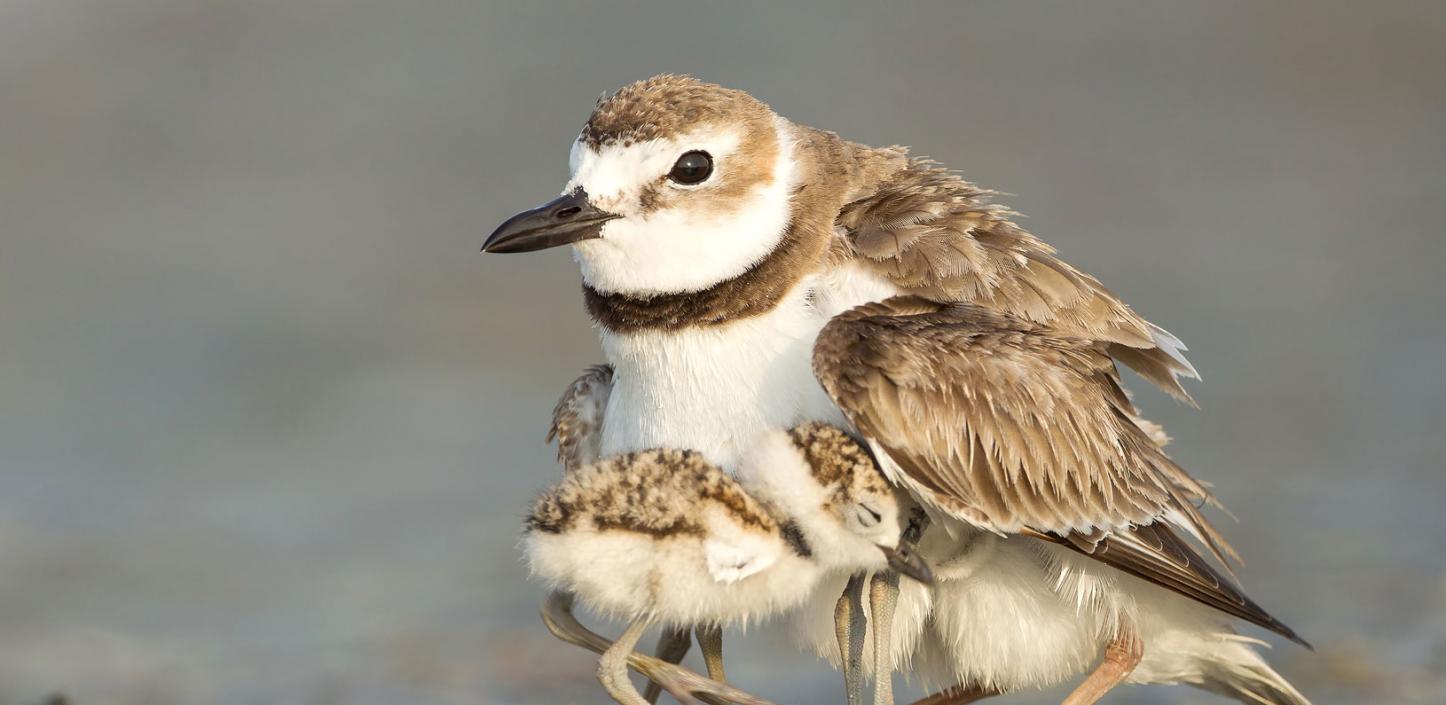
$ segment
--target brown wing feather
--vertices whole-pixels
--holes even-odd
[[[1158,523],[1127,530],[1091,536],[1072,534],[1065,536],[1030,532],[1037,538],[1061,544],[1113,567],[1276,633],[1309,648],[1310,644],[1248,597],[1233,583],[1214,569],[1204,558],[1167,526]]]
[[[814,372],[848,419],[888,462],[895,478],[931,506],[961,520],[996,532],[1022,534],[1065,545],[1111,566],[1305,644],[1291,629],[1265,612],[1170,528],[1176,526],[1201,540],[1223,566],[1236,554],[1203,516],[1195,503],[1215,503],[1207,488],[1165,456],[1157,429],[1140,419],[1120,386],[1114,364],[1098,343],[1065,336],[1050,328],[967,304],[945,304],[917,297],[899,297],[851,310],[831,321],[820,334],[814,353]]]
[[[1203,540],[1222,561],[1235,554],[1193,504],[1211,499],[1207,490],[1171,461],[1135,420],[1135,410],[1121,388],[1115,365],[1098,343],[1059,333],[1056,329],[966,303],[945,304],[918,297],[899,297],[862,306],[832,319],[815,345],[814,368],[824,387],[860,433],[876,442],[923,499],[981,527],[1008,534],[1027,529],[1061,534],[1122,529],[1168,519]]]
[[[1191,402],[1177,378],[1199,376],[1181,352],[1186,348],[1172,335],[1145,320],[1095,279],[1059,259],[1052,247],[1011,222],[1012,211],[988,201],[995,193],[979,188],[929,160],[914,159],[870,195],[845,205],[836,218],[842,237],[841,249],[852,254],[851,260],[862,264],[910,293],[941,302],[970,302],[1036,323],[1047,323],[1063,334],[1103,343],[1107,352],[1176,398]]]

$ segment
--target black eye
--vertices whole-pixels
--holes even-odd
[[[682,155],[675,163],[668,175],[671,180],[677,183],[690,185],[699,183],[707,179],[711,174],[713,167],[712,158],[704,151],[691,151]]]

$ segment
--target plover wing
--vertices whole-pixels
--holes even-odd
[[[878,450],[885,472],[936,511],[999,534],[1028,534],[1063,543],[1121,569],[1298,641],[1294,632],[1254,604],[1173,533],[1176,528],[1201,541],[1223,565],[1236,555],[1195,504],[1215,501],[1207,489],[1173,462],[1134,420],[1136,410],[1125,393],[1106,345],[970,304],[945,304],[917,297],[899,297],[856,308],[833,319],[820,334],[814,350],[814,371],[846,416]]]

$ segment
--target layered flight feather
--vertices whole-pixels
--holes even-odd
[[[1144,319],[1094,278],[1058,258],[1054,248],[1010,221],[1013,212],[989,201],[995,193],[982,189],[928,160],[914,158],[866,197],[847,203],[837,215],[839,238],[834,250],[846,260],[859,263],[907,293],[942,302],[968,302],[1035,323],[1048,324],[1063,334],[1101,343],[1112,356],[1178,399],[1191,402],[1178,377],[1199,377],[1183,354],[1185,346],[1170,333]]]
[[[1255,605],[1174,534],[1171,526],[1199,539],[1223,565],[1237,555],[1196,506],[1215,501],[1207,488],[1174,463],[1142,424],[1123,389],[1107,342],[970,303],[944,303],[917,296],[904,296],[861,306],[832,319],[819,335],[814,351],[814,373],[850,422],[875,446],[889,475],[939,512],[999,534],[1023,534],[1061,543],[1118,568],[1292,638],[1296,635]]]

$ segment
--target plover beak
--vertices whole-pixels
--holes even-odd
[[[497,253],[529,252],[568,244],[599,237],[603,223],[621,216],[598,209],[589,202],[587,192],[580,188],[536,208],[518,214],[506,220],[488,237],[482,248],[482,252]]]
[[[901,542],[897,548],[879,547],[886,557],[889,566],[900,573],[924,584],[933,584],[934,578],[930,566],[916,551],[911,545],[905,542]]]

